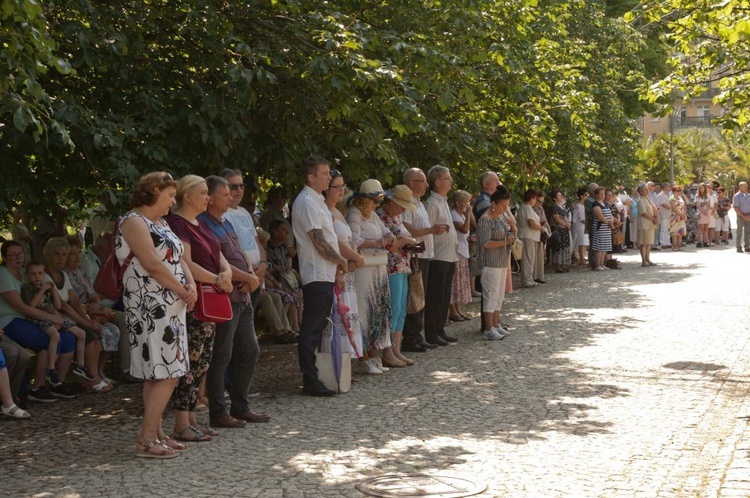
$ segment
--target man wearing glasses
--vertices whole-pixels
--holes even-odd
[[[448,316],[449,309],[453,275],[457,258],[457,249],[458,243],[457,234],[453,223],[447,196],[452,186],[452,179],[449,168],[439,165],[435,165],[427,172],[427,179],[431,193],[425,203],[430,223],[442,227],[441,233],[433,235],[434,249],[434,255],[429,264],[428,286],[425,292],[425,336],[428,343],[446,346],[451,342],[457,342],[456,338],[448,335],[444,330]]]
[[[262,281],[268,268],[265,252],[258,240],[257,232],[251,215],[245,208],[240,205],[245,192],[242,173],[238,170],[228,168],[221,171],[219,175],[228,181],[231,197],[228,210],[224,215],[224,219],[228,220],[235,229],[242,249],[249,262],[253,267],[254,274]]]
[[[429,264],[434,254],[433,241],[433,235],[444,233],[444,227],[431,223],[425,207],[420,200],[427,190],[427,181],[424,172],[418,168],[410,168],[404,173],[403,180],[404,184],[408,186],[412,192],[412,203],[418,208],[412,211],[406,210],[401,216],[402,222],[412,236],[419,242],[425,242],[425,251],[417,255],[419,268],[421,272],[424,290],[429,287]],[[433,343],[426,342],[421,334],[424,324],[424,308],[415,314],[407,314],[404,325],[402,350],[409,352],[423,352],[438,346]]]

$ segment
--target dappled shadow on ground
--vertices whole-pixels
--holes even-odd
[[[17,490],[19,495],[47,492],[56,495],[76,493],[90,494],[81,483],[96,479],[111,479],[125,490],[167,494],[201,495],[202,480],[189,469],[202,468],[224,480],[241,469],[246,487],[213,488],[215,496],[254,496],[252,489],[292,486],[295,490],[354,496],[353,484],[364,478],[387,473],[444,472],[464,463],[479,449],[498,442],[522,445],[541,440],[556,432],[583,437],[610,432],[612,422],[597,417],[597,404],[604,399],[629,396],[629,391],[612,382],[603,382],[595,370],[570,360],[569,353],[610,335],[625,333],[641,325],[632,312],[652,304],[641,298],[645,286],[684,281],[690,277],[695,266],[643,268],[630,264],[622,271],[601,272],[577,271],[562,275],[548,275],[549,283],[536,289],[523,289],[509,296],[505,307],[513,324],[513,335],[504,341],[484,342],[478,332],[478,318],[447,329],[461,338],[458,344],[414,356],[418,365],[379,376],[362,377],[348,394],[329,399],[299,397],[300,379],[294,345],[264,345],[255,383],[264,395],[253,403],[274,417],[270,424],[223,432],[214,442],[195,445],[179,459],[147,465],[133,457],[132,444],[141,419],[140,385],[125,385],[104,396],[87,395],[48,406],[34,406],[34,421],[0,424],[0,454],[4,455],[3,472],[16,479],[22,474],[27,487]],[[668,369],[712,371],[725,367],[684,361],[665,365]],[[180,476],[167,484],[156,483],[163,474]],[[171,414],[166,414],[165,427],[172,428]]]

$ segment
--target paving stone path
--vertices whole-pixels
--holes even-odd
[[[138,386],[125,385],[104,396],[87,395],[45,406],[32,405],[33,422],[0,421],[0,494],[11,496],[130,496],[359,497],[354,485],[366,478],[395,473],[447,474],[486,482],[486,497],[750,497],[750,404],[746,401],[750,385],[750,311],[747,285],[750,254],[736,254],[733,246],[699,250],[691,246],[683,253],[653,252],[656,268],[641,268],[635,251],[620,256],[622,271],[549,274],[545,285],[512,293],[505,303],[513,334],[503,341],[485,342],[478,333],[478,319],[452,326],[459,343],[424,354],[414,354],[416,366],[360,379],[349,393],[328,400],[299,396],[300,380],[294,346],[264,346],[256,380],[263,395],[255,400],[254,409],[272,414],[272,422],[236,430],[224,430],[213,442],[196,444],[180,457],[166,462],[135,459],[132,452],[141,406]],[[170,413],[164,426],[172,428]],[[467,309],[476,315],[476,303]]]

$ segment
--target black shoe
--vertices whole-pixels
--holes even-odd
[[[318,397],[327,397],[336,395],[336,392],[332,390],[327,388],[321,381],[316,378],[303,377],[303,383],[302,394],[307,395]]]
[[[545,280],[539,279],[534,279],[534,282],[541,283],[541,284],[545,284],[546,282]]]
[[[420,346],[422,345],[412,344],[402,344],[401,350],[406,352],[421,353],[426,352],[427,348]]]
[[[75,393],[69,386],[65,384],[61,384],[60,386],[54,386],[49,389],[51,395],[58,398],[73,399],[77,397]]]
[[[742,253],[744,252],[742,248],[741,247],[737,247],[736,251],[738,252],[736,253]]]
[[[440,338],[449,343],[453,343],[458,342],[458,338],[445,334],[441,336],[440,337]]]
[[[57,398],[53,396],[48,389],[44,386],[37,389],[29,389],[27,399],[33,401],[45,403],[57,402]]]
[[[446,346],[450,343],[441,337],[437,337],[435,340],[435,344],[439,345],[440,346]]]
[[[417,346],[424,348],[427,350],[429,350],[437,348],[438,346],[437,344],[428,342],[429,341],[421,341],[417,343]]]

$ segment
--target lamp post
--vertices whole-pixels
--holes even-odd
[[[670,184],[674,186],[674,140],[675,120],[675,116],[677,112],[677,108],[673,108],[672,112],[670,114],[670,147],[669,151],[670,161]]]

